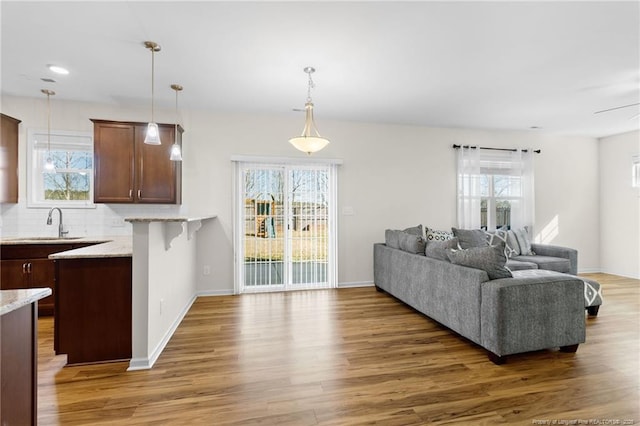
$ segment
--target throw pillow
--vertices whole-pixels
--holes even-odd
[[[385,244],[389,247],[397,249],[401,248],[400,247],[399,242],[399,238],[401,231],[389,229],[388,229],[386,230],[385,231]]]
[[[425,250],[425,255],[428,257],[446,261],[450,262],[447,253],[452,249],[458,249],[458,239],[454,237],[454,238],[443,241],[431,241],[427,240]]]
[[[520,249],[520,255],[535,255],[531,248],[531,244],[528,233],[528,228],[527,227],[514,231]]]
[[[480,229],[468,230],[464,229],[452,228],[452,231],[455,237],[457,237],[459,241],[459,246],[463,249],[467,249],[475,247],[485,247],[489,245],[487,241],[487,237],[484,231]]]
[[[423,233],[423,229],[422,224],[420,224],[414,227],[410,227],[403,230],[403,232],[410,233],[408,234],[419,235],[421,238],[424,234]]]
[[[411,253],[416,254],[425,255],[425,242],[421,235],[412,234],[405,232],[401,232],[399,236],[399,245],[401,250]]]
[[[487,231],[486,233],[489,246],[490,245],[495,245],[500,243],[500,242],[504,244],[505,248],[505,255],[508,259],[516,255],[516,250],[512,248],[509,242],[508,233],[509,231],[503,229],[499,229],[495,231]],[[517,247],[517,240],[516,245]]]
[[[506,259],[504,252],[504,246],[499,244],[494,246],[478,247],[460,250],[450,250],[447,254],[452,263],[479,269],[486,271],[490,279],[508,278],[512,276],[511,271],[505,267]]]
[[[511,250],[511,255],[508,257],[512,257],[517,256],[521,254],[521,252],[515,232],[512,230],[508,230],[507,233],[507,243],[509,247]]]
[[[427,242],[434,241],[445,241],[454,238],[453,232],[437,230],[426,227],[426,238]]]

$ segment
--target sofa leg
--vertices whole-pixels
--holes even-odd
[[[494,353],[489,351],[488,353],[488,357],[490,361],[497,365],[501,365],[505,363],[506,361],[506,357],[497,355]]]
[[[599,307],[601,306],[597,305],[599,306],[590,306],[586,308],[589,316],[596,316],[598,315]]]
[[[574,353],[577,351],[579,344],[574,344],[576,345],[572,345],[560,347],[560,351],[562,352],[569,353]]]

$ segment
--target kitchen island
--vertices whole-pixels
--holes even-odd
[[[0,379],[1,383],[0,400],[0,425],[35,425],[37,420],[37,301],[51,295],[51,288],[34,288],[17,290],[0,290]]]

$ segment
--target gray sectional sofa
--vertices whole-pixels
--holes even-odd
[[[509,260],[511,268],[550,270],[557,272],[529,274],[514,272],[512,277],[492,279],[487,271],[450,262],[446,260],[425,256],[420,247],[406,241],[420,241],[401,233],[396,247],[396,241],[387,234],[387,244],[374,243],[374,280],[377,290],[386,292],[427,316],[486,349],[490,360],[497,364],[503,363],[507,355],[558,347],[565,352],[575,352],[579,344],[585,342],[585,281],[571,274],[577,273],[577,251],[555,246],[533,245],[536,255],[517,256]]]

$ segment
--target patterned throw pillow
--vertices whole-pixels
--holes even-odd
[[[518,249],[517,251],[511,246],[509,238],[509,231],[501,229],[494,231],[490,231],[486,232],[487,238],[489,245],[496,245],[500,243],[504,244],[505,248],[505,255],[508,259],[512,257],[520,254]],[[517,241],[514,236],[515,245],[519,248]]]
[[[453,233],[448,231],[444,231],[432,229],[427,227],[426,230],[426,237],[427,243],[434,241],[445,241],[453,239],[454,237]]]
[[[525,255],[536,255],[532,250],[527,227],[514,231],[516,237],[520,248],[520,254]]]

